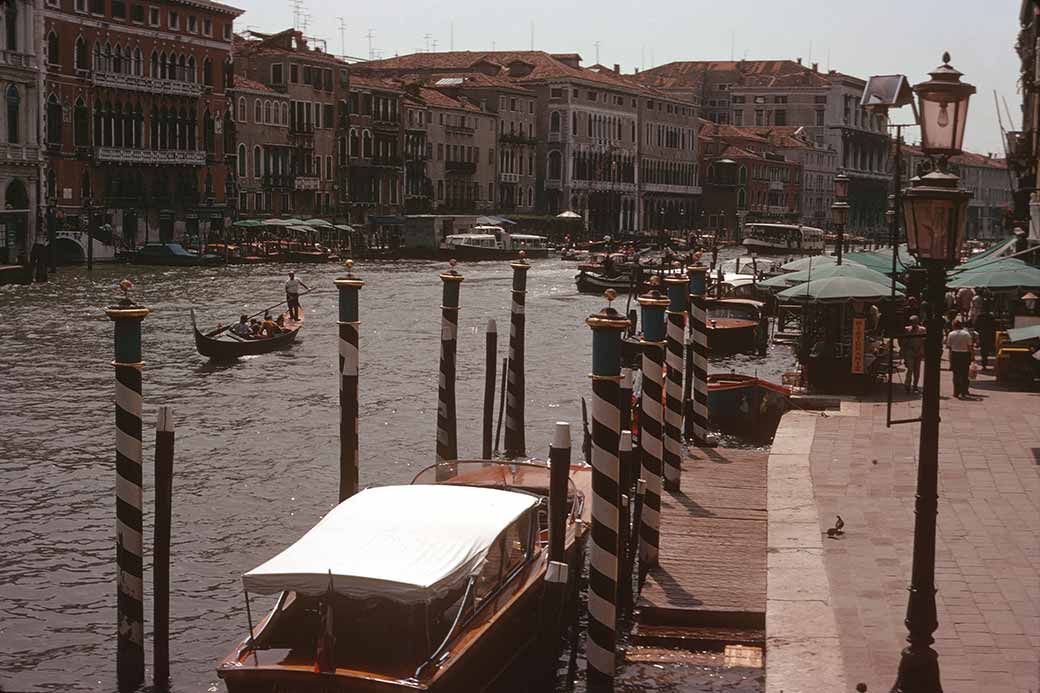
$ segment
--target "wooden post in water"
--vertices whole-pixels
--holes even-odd
[[[144,682],[143,612],[142,461],[142,374],[141,323],[150,312],[147,308],[134,304],[128,296],[133,284],[125,278],[120,284],[125,296],[117,305],[106,308],[106,314],[115,324],[115,358],[113,362],[116,378],[115,402],[116,408],[116,479],[117,641],[116,663],[118,688],[122,691],[134,689]]]
[[[692,329],[692,354],[693,386],[692,426],[688,427],[692,433],[692,440],[696,445],[703,446],[708,444],[708,394],[707,377],[708,351],[706,327],[706,268],[699,266],[688,267],[690,309]]]
[[[169,682],[169,616],[170,552],[172,513],[172,484],[175,438],[173,414],[169,406],[160,406],[158,412],[155,445],[155,524],[154,528],[153,569],[153,679],[156,689],[167,689]]]
[[[566,600],[569,568],[566,562],[566,518],[568,513],[567,494],[570,472],[571,450],[571,438],[570,423],[557,421],[549,453],[550,478],[549,489],[549,526],[548,563],[541,607],[541,629],[540,638],[544,645],[543,657],[545,668],[545,677],[540,690],[551,690],[555,689],[556,662],[561,641],[563,618],[563,607]]]
[[[633,378],[632,369],[623,366],[621,370],[620,391],[619,401],[620,425],[622,430],[630,430],[632,422],[632,400]]]
[[[454,466],[445,466],[446,462],[453,462],[458,459],[457,438],[456,392],[456,362],[458,331],[458,318],[460,289],[463,276],[455,269],[456,261],[452,258],[449,271],[439,274],[442,284],[442,314],[440,372],[438,399],[436,459],[438,466],[436,472],[438,480],[454,476]]]
[[[615,672],[615,654],[617,643],[617,612],[619,553],[618,530],[620,493],[619,486],[619,459],[620,417],[617,405],[619,395],[621,334],[628,326],[628,320],[609,306],[585,320],[593,331],[592,416],[592,519],[588,602],[589,606],[588,638],[586,647],[588,691],[612,691]],[[614,292],[607,290],[608,301],[614,299]]]
[[[506,458],[526,457],[525,424],[525,318],[526,275],[530,268],[522,250],[520,259],[510,264],[513,270],[512,297],[509,354],[509,367],[506,400],[505,443],[505,454]]]
[[[619,549],[618,553],[619,569],[619,586],[618,593],[619,615],[624,612],[629,599],[628,595],[631,591],[631,575],[625,569],[629,545],[635,538],[635,534],[632,530],[630,522],[630,489],[626,484],[622,484],[620,491],[619,506]],[[619,442],[619,478],[625,480],[628,475],[628,470],[633,454],[632,434],[630,430],[621,430]]]
[[[338,327],[340,387],[340,446],[339,501],[342,502],[357,492],[359,483],[359,293],[365,282],[352,274],[353,261],[349,259],[345,263],[347,274],[334,280],[338,293]]]
[[[663,450],[662,430],[663,424],[663,379],[665,336],[664,313],[669,301],[654,287],[651,292],[638,298],[641,307],[643,328],[642,355],[642,385],[640,431],[642,469],[641,478],[645,480],[646,490],[639,530],[641,571],[657,565],[659,550],[659,536],[662,480]]]
[[[486,337],[486,357],[482,431],[482,459],[491,459],[493,452],[494,399],[496,383],[497,351],[497,325],[495,319],[489,319],[487,324]]]
[[[680,486],[682,451],[682,424],[683,406],[682,399],[683,343],[685,328],[688,287],[688,279],[680,276],[671,276],[664,278],[670,303],[667,310],[666,353],[666,389],[664,475],[664,488],[676,492]]]

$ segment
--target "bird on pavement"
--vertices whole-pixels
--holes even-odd
[[[840,515],[836,515],[836,522],[834,527],[827,529],[827,537],[834,538],[840,536],[844,534],[843,527],[844,529],[845,524],[843,520]]]

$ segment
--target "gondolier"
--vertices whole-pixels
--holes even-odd
[[[285,284],[286,299],[288,306],[288,310],[293,321],[299,321],[299,313],[300,305],[299,300],[300,288],[301,286],[309,291],[309,287],[303,282],[295,277],[294,272],[289,272],[288,279]]]

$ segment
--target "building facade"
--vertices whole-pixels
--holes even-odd
[[[1021,63],[1019,82],[1022,96],[1021,113],[1021,130],[1008,133],[1007,149],[1010,166],[1016,180],[1014,218],[1021,223],[1029,220],[1029,235],[1034,243],[1040,243],[1040,185],[1037,178],[1040,161],[1040,3],[1036,0],[1022,0],[1019,17],[1019,30],[1016,47]]]
[[[89,223],[101,242],[117,248],[130,248],[149,240],[200,242],[210,231],[223,228],[229,217],[226,195],[228,185],[223,133],[232,68],[230,59],[234,20],[242,11],[207,0],[165,0],[149,3],[125,0],[49,0],[43,11],[47,59],[45,91],[48,162],[46,189],[63,232],[81,233]]]
[[[262,168],[259,178],[270,175],[269,184],[280,183],[282,188],[261,191],[265,203],[269,192],[273,202],[288,192],[289,212],[301,218],[336,216],[341,181],[335,156],[344,124],[339,104],[348,97],[347,66],[297,30],[290,29],[274,34],[248,33],[235,38],[235,73],[284,96],[281,100],[270,99],[271,104],[278,103],[278,110],[267,117],[267,99],[254,94],[247,110],[255,109],[258,99],[263,109],[261,122],[286,129],[287,145],[271,144],[262,156]],[[244,144],[252,162],[258,147],[264,151],[264,142],[239,140],[237,150]],[[292,178],[287,186],[286,175]],[[250,166],[254,179],[258,177]]]
[[[404,130],[401,115],[404,92],[401,87],[386,80],[370,78],[351,72],[349,97],[344,107],[350,123],[341,149],[347,153],[348,167],[345,201],[349,223],[373,227],[401,225],[399,217],[403,208],[404,172]]]
[[[840,171],[837,165],[837,151],[810,138],[804,128],[797,126],[775,126],[767,128],[753,128],[752,131],[768,140],[776,153],[783,155],[787,160],[799,164],[801,171],[800,223],[825,229],[830,223],[830,209],[834,199],[833,181]]]
[[[836,164],[850,179],[849,202],[850,206],[849,229],[858,233],[871,234],[884,233],[889,182],[887,178],[889,138],[885,119],[869,113],[858,105],[866,82],[860,79],[834,71],[820,72],[817,63],[807,67],[799,61],[685,61],[666,64],[634,75],[641,83],[663,90],[699,104],[704,116],[713,122],[753,128],[794,126],[803,128],[803,138],[819,146],[832,149],[836,154]],[[811,199],[824,198],[821,191]],[[821,174],[826,163],[820,162]]]
[[[295,183],[296,149],[289,132],[291,100],[288,94],[278,92],[267,86],[245,77],[236,77],[234,87],[228,92],[231,106],[228,126],[232,133],[229,155],[229,173],[233,179],[235,209],[239,218],[262,217],[294,214],[297,192]]]
[[[42,73],[43,52],[40,31],[40,12],[43,5],[35,0],[8,0],[0,8],[4,30],[0,39],[0,81],[5,107],[1,117],[4,146],[0,150],[0,185],[4,193],[4,206],[0,216],[0,264],[24,264],[29,258],[36,243],[47,243],[38,230],[42,227],[38,212],[42,201],[39,189],[43,159],[40,130],[43,80]]]

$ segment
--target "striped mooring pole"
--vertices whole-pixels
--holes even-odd
[[[359,484],[359,293],[365,282],[352,273],[353,261],[348,259],[345,263],[347,274],[333,280],[338,290],[339,371],[340,375],[340,462],[339,501],[342,502],[357,492]]]
[[[617,634],[617,609],[619,566],[619,511],[620,499],[619,472],[620,413],[618,408],[621,336],[630,323],[612,307],[606,307],[600,313],[590,316],[586,322],[593,331],[592,414],[592,518],[588,600],[589,621],[586,654],[588,664],[587,679],[589,691],[613,691]]]
[[[455,268],[456,262],[453,258],[450,262],[450,270],[439,275],[443,285],[441,343],[438,400],[436,458],[437,466],[437,479],[444,479],[454,476],[454,468],[444,464],[458,459],[456,401],[456,356],[457,350],[459,301],[461,284],[463,277]]]
[[[663,447],[662,435],[663,421],[663,379],[665,336],[665,310],[670,301],[655,288],[648,294],[638,297],[638,301],[641,307],[643,331],[642,352],[642,383],[640,433],[642,466],[641,477],[645,482],[645,493],[639,532],[639,553],[641,572],[657,565],[659,550],[659,533],[662,483]]]
[[[679,490],[680,485],[682,450],[683,382],[684,350],[683,346],[688,295],[688,281],[686,277],[672,276],[664,278],[669,301],[666,313],[667,319],[666,342],[666,379],[665,396],[666,402],[664,436],[665,443],[663,472],[664,476],[664,489],[672,491]]]
[[[693,344],[692,368],[693,372],[692,436],[694,444],[701,446],[708,444],[708,396],[707,377],[708,351],[706,325],[706,269],[702,266],[692,266],[688,268],[690,308]]]
[[[116,657],[118,689],[122,691],[134,689],[144,681],[143,567],[142,506],[142,372],[141,323],[150,312],[147,308],[134,304],[128,296],[133,284],[125,278],[120,284],[125,296],[117,305],[106,308],[106,315],[115,323],[114,356],[113,365],[115,369],[116,472],[117,626],[117,650]]]
[[[510,264],[513,270],[512,297],[509,351],[509,364],[506,399],[505,434],[505,454],[506,458],[526,457],[525,427],[525,380],[524,364],[525,346],[525,304],[527,272],[530,267],[522,251],[520,259]]]

